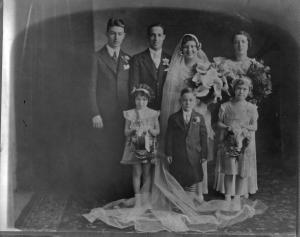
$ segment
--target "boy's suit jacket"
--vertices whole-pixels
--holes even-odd
[[[187,160],[191,168],[190,173],[194,170],[197,177],[194,177],[197,182],[201,181],[203,177],[203,172],[201,163],[203,159],[207,159],[207,132],[204,119],[202,115],[192,110],[190,121],[186,126],[183,118],[183,114],[182,110],[181,110],[170,116],[168,121],[168,125],[166,137],[166,143],[165,152],[167,156],[173,156],[173,161],[170,167],[172,171],[172,165],[176,173],[182,173]],[[195,182],[192,177],[190,180],[188,177],[182,177],[183,181],[179,183],[184,183],[189,186]]]
[[[119,114],[124,110],[128,109],[129,93],[129,56],[120,50],[119,56],[117,62],[112,59],[109,54],[105,45],[104,47],[95,53],[93,59],[93,63],[92,74],[89,86],[89,93],[91,108],[92,116],[98,115],[100,114],[105,122],[112,119],[112,116]]]
[[[130,91],[135,86],[141,83],[144,83],[151,87],[155,94],[155,99],[149,103],[149,107],[156,110],[160,110],[161,107],[162,93],[163,86],[166,78],[167,70],[169,65],[170,57],[166,52],[162,51],[161,57],[161,61],[158,70],[155,66],[150,54],[150,50],[146,48],[146,50],[138,54],[133,57],[131,62],[130,79]]]

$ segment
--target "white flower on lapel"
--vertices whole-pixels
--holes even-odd
[[[163,58],[162,61],[162,65],[166,67],[164,70],[164,71],[168,71],[170,62],[171,61],[167,58]]]
[[[130,65],[128,64],[124,64],[123,67],[124,70],[128,70],[130,67]]]
[[[199,116],[197,116],[193,118],[192,122],[195,123],[200,123],[201,120]]]
[[[123,68],[124,70],[128,70],[130,67],[129,63],[130,57],[127,55],[123,55],[125,56],[121,56],[121,57],[123,64]]]

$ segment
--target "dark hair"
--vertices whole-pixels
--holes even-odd
[[[185,44],[190,41],[194,41],[196,44],[198,50],[201,46],[199,42],[197,42],[197,40],[193,37],[190,35],[185,35],[182,40],[180,48],[182,50]]]
[[[166,34],[166,31],[164,25],[160,23],[156,23],[149,25],[147,28],[147,34],[149,37],[151,33],[151,29],[154,27],[161,27],[163,31],[164,34]]]
[[[139,84],[138,86],[134,88],[131,94],[132,94],[135,99],[138,96],[142,96],[147,98],[148,100],[149,101],[153,99],[154,97],[154,93],[151,87],[150,87],[146,84]]]
[[[236,36],[237,35],[242,35],[246,37],[248,41],[248,48],[250,49],[252,46],[252,38],[248,32],[242,30],[237,32],[232,36],[232,40],[233,44]]]
[[[182,89],[180,94],[181,98],[184,94],[190,93],[194,94],[194,92],[192,88],[188,87],[187,87],[183,89]]]
[[[149,94],[143,91],[137,91],[133,93],[133,97],[136,98],[138,96],[145,97],[149,100],[147,101],[150,101],[150,97]]]
[[[116,26],[124,28],[124,32],[125,30],[125,24],[123,20],[122,19],[114,18],[110,18],[107,23],[107,27],[106,29],[107,33],[109,31],[111,27]]]

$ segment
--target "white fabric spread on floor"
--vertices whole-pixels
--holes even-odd
[[[145,232],[171,231],[176,232],[184,232],[188,231],[205,232],[215,231],[218,228],[226,227],[245,220],[252,217],[256,214],[262,214],[267,208],[261,201],[252,201],[245,199],[241,200],[242,206],[240,211],[234,211],[230,210],[225,212],[221,210],[224,204],[224,200],[215,200],[200,202],[196,197],[192,197],[186,194],[186,193],[169,172],[165,169],[163,164],[158,163],[155,168],[154,178],[149,202],[144,205],[138,206],[134,206],[135,198],[123,199],[112,202],[102,207],[92,209],[90,213],[82,215],[91,223],[97,220],[99,220],[111,226],[122,229],[129,227],[134,227],[136,231]]]

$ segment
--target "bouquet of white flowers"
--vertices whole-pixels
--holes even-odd
[[[209,62],[207,63],[199,63],[194,65],[193,70],[193,75],[192,77],[185,80],[185,82],[189,87],[193,88],[197,97],[203,97],[208,95],[210,91],[213,91],[212,96],[212,98],[213,102],[217,102],[217,99],[222,99],[221,92],[223,85],[223,83],[216,69]]]
[[[243,77],[247,77],[251,80],[253,88],[250,92],[247,100],[254,104],[258,104],[272,92],[272,85],[271,81],[270,68],[269,66],[265,66],[263,61],[258,62],[257,60],[251,59],[249,68],[245,69],[235,62],[221,57],[215,57],[213,65],[218,72],[221,76],[222,80],[224,83],[223,89],[229,97],[234,97],[234,91],[233,87],[234,81]]]

